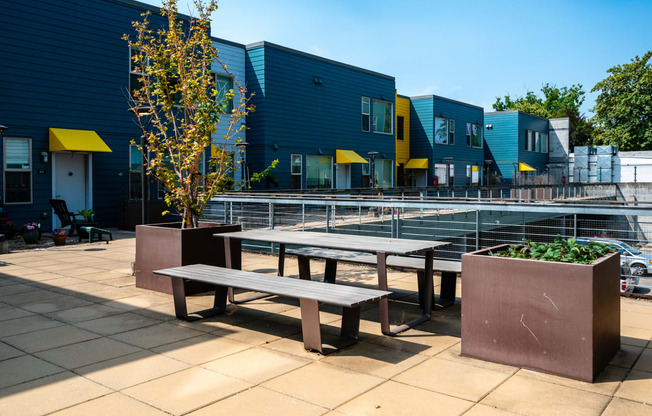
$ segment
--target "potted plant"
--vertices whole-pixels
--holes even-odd
[[[218,91],[212,69],[216,62],[233,79],[226,66],[219,59],[209,33],[211,13],[217,10],[216,0],[195,2],[197,18],[179,18],[175,0],[162,1],[161,15],[167,22],[166,27],[152,28],[149,21],[149,12],[143,13],[143,22],[133,22],[136,37],[124,36],[132,50],[134,72],[144,74],[140,79],[140,87],[132,92],[132,109],[142,130],[143,140],[139,147],[146,157],[144,168],[147,175],[157,180],[165,192],[166,214],[173,212],[180,216],[181,222],[136,226],[136,286],[171,293],[171,279],[151,273],[156,269],[195,263],[224,265],[224,249],[212,234],[240,230],[240,225],[228,225],[199,222],[205,206],[215,194],[227,189],[235,167],[230,158],[230,153],[241,140],[240,134],[246,129],[242,119],[253,107],[249,105],[246,90],[234,80],[233,84],[236,90]],[[215,142],[212,137],[217,135],[217,123],[228,122],[225,135]],[[196,288],[187,287],[187,293],[195,293],[211,288],[204,285]],[[215,149],[208,161],[208,166],[203,166],[205,156],[212,145]],[[229,100],[239,99],[231,111]],[[239,259],[234,259],[234,264],[239,266]],[[239,254],[239,246],[233,250]]]
[[[88,234],[85,227],[93,227],[98,225],[93,222],[94,212],[92,208],[79,210],[75,214],[82,217],[82,222],[77,224],[77,232],[81,240],[82,239],[88,239]]]
[[[56,247],[57,246],[62,246],[66,244],[67,236],[65,230],[60,228],[56,228],[51,231],[51,236]]]
[[[593,381],[620,349],[620,295],[619,290],[620,268],[619,254],[603,244],[579,245],[574,238],[565,240],[558,236],[552,244],[526,242],[528,244],[503,245],[462,255],[462,355],[505,364],[527,368],[589,382]]]
[[[39,232],[40,224],[35,222],[29,222],[24,225],[22,232],[22,236],[25,244],[34,244],[38,243],[40,237]]]

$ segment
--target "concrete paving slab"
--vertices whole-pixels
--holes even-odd
[[[51,414],[51,416],[113,416],[117,415],[124,416],[166,416],[168,414],[129,397],[120,393],[114,393],[82,403],[66,409]]]

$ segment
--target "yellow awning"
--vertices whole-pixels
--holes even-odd
[[[336,163],[340,164],[363,163],[367,163],[369,162],[360,156],[355,152],[351,150],[344,150],[336,149]]]
[[[525,163],[519,162],[518,165],[518,170],[521,171],[536,171],[536,169]]]
[[[409,159],[409,160],[405,166],[405,169],[428,169],[428,160],[427,158],[425,159]]]
[[[474,172],[478,172],[478,167],[479,166],[475,165],[473,166],[472,167],[472,171]]]
[[[49,130],[49,150],[52,152],[60,151],[87,152],[113,152],[95,131],[51,128]]]

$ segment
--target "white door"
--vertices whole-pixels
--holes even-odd
[[[427,170],[425,169],[413,169],[412,172],[413,182],[413,186],[418,187],[425,187],[428,185],[427,182]]]
[[[351,176],[350,172],[351,164],[336,164],[337,175],[336,180],[337,181],[336,186],[337,189],[346,189],[351,188]]]
[[[54,171],[55,175],[54,182],[53,195],[54,199],[61,199],[65,200],[69,211],[75,213],[80,210],[90,208],[89,203],[89,154],[58,152],[53,154]],[[53,227],[59,227],[60,223],[57,216],[53,214]]]

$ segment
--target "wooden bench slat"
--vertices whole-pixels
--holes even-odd
[[[333,249],[323,249],[306,247],[304,248],[287,250],[286,254],[301,255],[321,259],[333,259],[337,260],[363,264],[376,265],[377,260],[376,256],[364,253]],[[424,269],[425,263],[423,258],[399,256],[387,256],[387,266],[397,268],[420,270]],[[461,273],[461,262],[441,260],[433,260],[433,270],[445,272]]]
[[[232,288],[248,290],[295,298],[302,298],[343,307],[351,307],[378,300],[388,296],[392,292],[346,285],[336,285],[314,281],[296,279],[272,275],[264,275],[258,273],[198,264],[153,271],[157,274],[199,281]]]

